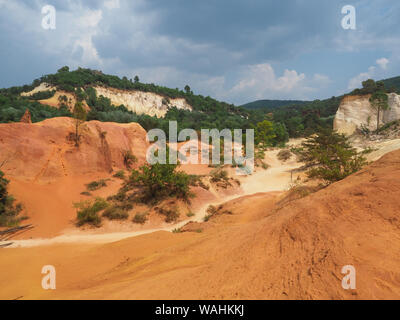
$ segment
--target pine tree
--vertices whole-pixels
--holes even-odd
[[[314,179],[320,179],[324,181],[328,184],[341,180],[350,175],[360,170],[366,163],[366,159],[353,148],[350,144],[347,137],[343,134],[339,134],[331,129],[321,129],[318,133],[310,137],[302,144],[302,148],[300,152],[302,162],[305,162],[307,166],[311,168],[307,173],[308,177]]]

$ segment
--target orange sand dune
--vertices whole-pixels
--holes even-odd
[[[177,234],[159,232],[104,245],[72,245],[0,250],[0,298],[13,299],[18,297],[48,299],[270,299],[400,299],[400,293],[400,174],[400,151],[388,154],[360,172],[344,180],[305,198],[292,202],[280,209],[274,205],[281,198],[278,193],[257,194],[234,200],[224,205],[219,214],[206,223],[198,226],[197,232],[188,232]],[[44,291],[41,287],[41,269],[45,265],[53,265],[57,271],[57,291]],[[344,290],[341,285],[342,279],[341,268],[346,265],[353,265],[357,272],[357,290]]]

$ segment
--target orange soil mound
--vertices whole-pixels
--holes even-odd
[[[110,172],[114,169],[124,169],[124,164],[122,152],[131,151],[139,160],[139,164],[144,162],[148,144],[146,140],[146,132],[141,126],[135,123],[127,124],[103,123],[96,121],[87,122],[81,126],[81,143],[79,148],[74,147],[74,141],[69,141],[67,137],[75,131],[75,121],[70,118],[52,118],[39,123],[31,124],[20,123],[0,124],[0,160],[8,160],[6,164],[2,169],[9,177],[33,181],[46,180],[68,176],[75,176],[88,173]]]
[[[0,274],[7,275],[0,278],[0,298],[12,299],[16,297],[50,299],[56,298],[69,299],[81,298],[142,299],[365,299],[377,299],[400,298],[400,201],[400,152],[393,152],[356,174],[308,197],[290,203],[280,210],[274,206],[280,197],[277,193],[259,194],[238,199],[224,205],[222,211],[205,224],[201,225],[202,232],[174,234],[160,232],[105,245],[75,245],[40,247],[29,249],[0,249]],[[57,291],[43,291],[40,286],[42,265],[53,264],[57,270]],[[342,279],[341,268],[346,265],[353,265],[357,272],[357,290],[344,290],[341,285]]]
[[[103,123],[96,121],[87,122],[81,126],[81,142],[79,148],[75,147],[75,143],[67,137],[75,131],[75,121],[70,118],[52,118],[39,123],[31,124],[22,123],[0,124],[0,163],[5,163],[1,169],[5,172],[7,178],[11,180],[10,193],[25,206],[26,212],[30,219],[24,223],[34,224],[34,229],[21,235],[22,238],[33,237],[52,237],[57,235],[66,228],[73,227],[76,216],[76,211],[73,207],[73,203],[89,199],[79,194],[87,189],[85,184],[101,179],[110,178],[113,172],[125,168],[123,153],[129,151],[138,158],[137,167],[145,162],[145,157],[148,146],[146,139],[146,131],[139,125],[135,123],[127,124]],[[115,179],[108,182],[108,187],[94,193],[94,195],[103,197],[117,192],[122,180]]]

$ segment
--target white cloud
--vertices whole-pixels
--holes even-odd
[[[371,66],[369,67],[367,72],[363,72],[359,74],[351,79],[350,80],[348,84],[348,89],[352,90],[356,88],[360,88],[362,84],[362,82],[368,79],[373,79],[377,80],[384,77],[384,73],[382,71],[388,70],[387,69],[387,67],[389,63],[389,59],[383,57],[383,58],[378,59],[377,58],[376,63],[380,68],[380,69],[375,66]]]
[[[104,2],[104,7],[110,10],[115,9],[119,9],[120,7],[120,1],[118,0],[108,0]]]
[[[369,66],[368,72],[365,72],[361,73],[353,78],[349,80],[348,89],[353,90],[351,89],[360,88],[363,81],[373,78],[376,70],[376,67],[372,66],[370,68]]]
[[[236,95],[241,95],[252,96],[256,99],[261,99],[270,97],[273,98],[285,96],[298,96],[296,97],[304,96],[306,92],[310,92],[311,88],[307,87],[305,83],[306,77],[304,73],[299,73],[295,70],[288,70],[286,69],[281,77],[277,77],[273,68],[270,64],[266,63],[265,64],[261,64],[249,66],[244,70],[240,81],[230,91],[231,94]]]
[[[384,70],[388,69],[387,68],[387,64],[388,66],[389,60],[386,58],[383,58],[379,59],[375,62]]]

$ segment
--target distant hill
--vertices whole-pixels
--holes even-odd
[[[253,110],[269,108],[269,109],[273,109],[286,106],[297,106],[304,105],[310,103],[310,101],[292,100],[260,100],[252,102],[242,105],[242,107],[248,109]]]
[[[384,82],[385,86],[385,88],[390,89],[395,89],[392,91],[397,91],[395,92],[400,93],[400,76],[396,77],[395,77],[382,80]]]
[[[299,107],[309,105],[313,101],[291,100],[275,100],[266,99],[262,100],[258,100],[253,102],[247,103],[241,106],[246,109],[251,110],[267,109],[271,111],[278,108],[285,107],[294,107],[298,106]],[[382,80],[380,81],[384,82],[386,89],[400,93],[400,76],[396,76],[398,77],[394,77]],[[331,99],[322,100],[322,101],[327,101]]]

